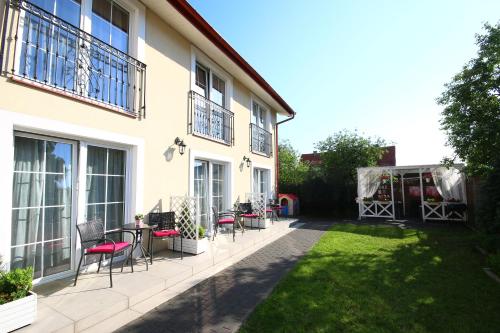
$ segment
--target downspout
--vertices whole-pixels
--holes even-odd
[[[278,125],[282,124],[295,118],[295,111],[289,118],[283,120],[276,123],[275,128],[275,154],[276,158],[275,173],[275,191],[276,199],[278,199],[279,191],[279,160],[278,139]]]

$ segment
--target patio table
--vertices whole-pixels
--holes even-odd
[[[138,225],[135,223],[129,223],[123,225],[121,229],[131,231],[135,231],[135,243],[132,250],[133,251],[138,247],[140,248],[142,257],[145,261],[146,265],[146,270],[148,270],[148,257],[150,257],[149,251],[145,248],[143,244],[143,240],[144,230],[147,230],[149,238],[151,240],[151,234],[153,229],[157,227],[157,225],[142,224]]]

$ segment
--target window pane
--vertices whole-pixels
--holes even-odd
[[[53,174],[47,174],[45,181],[45,206],[64,205],[71,204],[71,199],[72,189],[71,178],[65,175]]]
[[[108,174],[113,175],[125,175],[125,151],[121,150],[109,149],[108,166]]]
[[[71,259],[71,245],[70,238],[68,237],[63,239],[51,242],[44,243],[44,270],[43,275],[46,276],[62,272],[70,269]]]
[[[93,36],[107,43],[110,43],[111,33],[111,26],[109,22],[110,18],[111,12],[105,12],[106,8],[104,7],[109,6],[108,1],[100,0],[102,1],[93,1],[92,27],[91,30]],[[98,10],[99,12],[94,11]]]
[[[12,211],[12,223],[11,240],[12,246],[26,244],[36,242],[42,240],[42,233],[41,208],[37,208],[35,209],[20,209]]]
[[[124,200],[124,177],[118,176],[109,176],[108,178],[107,195],[107,202],[123,202]]]
[[[108,204],[107,206],[106,219],[106,225],[105,227],[107,231],[119,228],[120,227],[124,224],[124,204],[119,203],[121,204]]]
[[[205,92],[204,96],[206,97],[207,83],[208,77],[206,69],[201,66],[201,65],[197,63],[196,66],[196,80],[195,78],[196,85],[200,87]]]
[[[57,239],[65,237],[69,237],[71,234],[71,206],[68,205],[63,207],[54,207],[45,209],[44,232],[44,240],[48,240]]]
[[[77,27],[81,26],[80,25],[80,0],[56,0],[56,16],[59,17]]]
[[[87,191],[87,203],[103,203],[105,200],[105,188],[106,176],[87,176],[86,186],[87,186],[86,193]]]
[[[70,144],[46,141],[46,172],[56,172],[60,173],[71,172],[72,147]]]
[[[87,153],[87,174],[106,174],[106,161],[107,149],[99,147],[92,146],[88,146]]]
[[[86,220],[89,221],[99,221],[103,223],[104,223],[105,219],[105,204],[100,204],[98,205],[88,205],[87,208],[87,213]]]
[[[129,15],[127,11],[115,3],[113,3],[112,16],[112,23],[114,26],[118,28],[125,33],[128,34],[129,30]]]
[[[12,204],[13,208],[26,207],[38,207],[42,205],[43,193],[43,174],[39,173],[25,173],[15,172],[13,179],[13,202]]]
[[[15,136],[15,143],[14,162],[15,160],[14,169],[16,171],[24,171],[39,172],[43,171],[44,142],[41,140],[34,139]]]
[[[16,247],[11,249],[11,270],[18,268],[25,268],[30,266],[34,268],[34,278],[38,278],[41,277],[41,244],[35,244],[37,245],[32,245],[20,247]]]

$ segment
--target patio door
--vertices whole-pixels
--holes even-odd
[[[200,222],[202,226],[206,228],[208,236],[212,233],[213,229],[212,207],[217,207],[218,211],[223,211],[227,208],[226,173],[226,164],[209,161],[195,160],[194,181],[194,196],[198,198],[198,205],[200,212]]]
[[[40,136],[16,133],[14,141],[14,166],[12,195],[11,250],[10,257],[11,269],[33,266],[35,279],[58,276],[72,269],[73,230],[75,216],[74,212],[75,190],[76,142]]]

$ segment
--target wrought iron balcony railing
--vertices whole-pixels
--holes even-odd
[[[189,119],[188,128],[190,133],[229,145],[234,145],[234,114],[230,111],[199,94],[190,90],[189,95],[190,104],[189,109]]]
[[[250,150],[255,153],[263,154],[267,156],[272,156],[272,134],[264,129],[259,127],[254,124],[250,124]]]
[[[145,115],[145,97],[146,65],[123,52],[29,2],[25,1],[11,0],[5,16],[1,55],[3,72],[11,73],[14,79],[28,80],[42,87],[47,87],[54,91],[90,100],[132,115]]]

